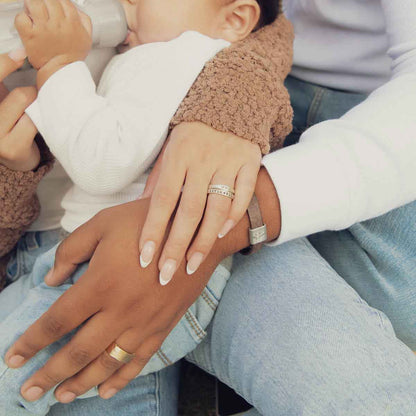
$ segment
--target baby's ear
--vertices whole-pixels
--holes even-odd
[[[258,23],[261,15],[261,10],[257,0],[235,0],[223,7],[222,14],[221,30],[223,39],[233,42],[239,41],[245,38],[254,30]]]

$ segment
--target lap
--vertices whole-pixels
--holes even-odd
[[[235,262],[233,275],[226,288],[207,338],[188,358],[228,384],[255,406],[262,415],[297,414],[333,415],[382,414],[390,406],[395,414],[412,415],[416,404],[416,360],[412,352],[397,338],[389,321],[384,314],[370,307],[329,265],[304,238],[277,247],[267,248],[248,258],[238,257]]]

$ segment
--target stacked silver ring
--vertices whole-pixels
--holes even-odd
[[[232,201],[235,197],[235,190],[232,188],[226,185],[222,185],[218,184],[219,185],[209,185],[207,193],[210,194],[214,194],[227,197],[231,199]]]

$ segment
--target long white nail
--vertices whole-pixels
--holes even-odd
[[[220,238],[220,239],[226,236],[232,229],[235,225],[235,222],[232,220],[230,219],[226,221],[221,230],[219,234],[218,233],[218,238]]]
[[[172,259],[167,259],[169,260],[166,260],[160,272],[159,277],[160,284],[163,286],[167,285],[172,279],[177,267],[177,263],[176,261]]]
[[[147,241],[144,245],[142,250],[140,254],[140,264],[142,268],[146,268],[152,262],[155,252],[156,244],[152,241]]]
[[[25,49],[16,49],[18,50],[11,51],[8,55],[12,60],[18,63],[24,60],[27,56]]]
[[[199,252],[195,252],[191,257],[187,264],[186,270],[188,275],[192,275],[200,266],[204,258],[204,256],[203,254]]]

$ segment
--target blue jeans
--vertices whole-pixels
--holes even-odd
[[[412,351],[416,346],[416,204],[412,203],[378,218],[359,224],[340,232],[327,232],[294,241],[275,247],[266,247],[251,257],[236,256],[233,271],[205,339],[187,358],[230,386],[256,407],[246,415],[283,416],[370,416],[379,415],[412,416],[416,415],[416,357]],[[327,89],[290,78],[287,83],[295,112],[295,130],[287,139],[288,144],[296,142],[303,130],[322,120],[339,117],[366,97]]]
[[[54,262],[56,246],[40,255],[44,251],[59,240],[59,232],[27,233],[18,245],[16,252],[8,267],[9,278],[14,281],[0,295],[0,353],[2,357],[15,340],[57,300],[70,286],[76,282],[87,269],[88,264],[81,265],[70,279],[64,284],[58,287],[49,287],[43,283],[44,277]],[[230,274],[228,269],[222,263],[216,269],[203,293],[190,308],[143,370],[141,376],[153,374],[153,377],[145,377],[141,377],[121,393],[117,401],[117,414],[121,414],[123,396],[126,401],[126,409],[132,409],[132,398],[137,409],[144,411],[148,408],[149,397],[132,392],[153,389],[154,393],[150,400],[154,401],[155,389],[155,381],[162,377],[171,379],[177,373],[174,368],[158,373],[157,372],[175,363],[196,347],[206,335],[205,330],[212,318],[220,297]],[[35,415],[44,415],[48,413],[51,406],[57,403],[52,390],[35,403],[26,402],[19,394],[20,387],[27,378],[43,365],[48,359],[68,342],[73,334],[69,334],[40,352],[22,368],[17,370],[9,370],[4,362],[0,362],[0,416]],[[72,407],[90,409],[88,413],[101,414],[94,404],[99,407],[108,406],[97,399],[93,402],[84,400],[98,395],[97,389],[95,388],[81,397],[83,404],[66,405],[64,409]],[[173,382],[162,395],[172,397],[177,388]],[[31,269],[31,273],[18,277],[19,271]],[[147,414],[159,415],[148,410]],[[170,411],[169,415],[175,414]],[[126,410],[126,414],[131,414]],[[38,255],[37,259],[34,252]]]

